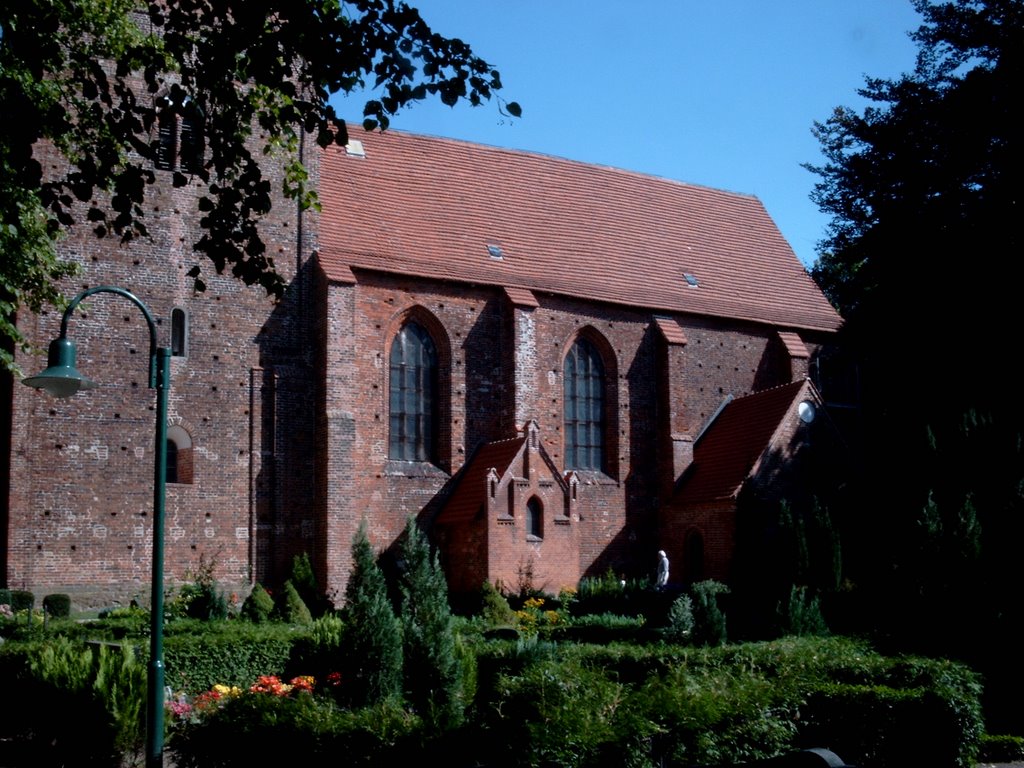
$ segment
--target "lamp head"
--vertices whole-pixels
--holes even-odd
[[[70,397],[80,390],[97,388],[98,384],[86,377],[75,368],[76,348],[73,342],[63,336],[54,340],[50,343],[48,355],[48,367],[38,374],[22,380],[24,384],[38,389],[42,389],[54,396],[60,398]]]

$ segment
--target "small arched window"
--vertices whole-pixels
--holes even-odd
[[[527,503],[526,510],[526,530],[528,538],[540,539],[543,538],[543,508],[541,502],[535,497],[531,497]]]
[[[186,357],[188,353],[188,317],[185,311],[180,308],[173,308],[171,315],[171,350],[172,356],[181,357]]]
[[[178,425],[167,428],[166,482],[178,484],[192,484],[194,475],[193,466],[193,453],[191,436],[185,429]]]
[[[389,459],[407,461],[437,461],[438,357],[436,347],[428,332],[416,322],[407,322],[395,337],[391,346],[389,368]]]
[[[592,470],[605,470],[605,375],[603,363],[595,346],[585,338],[580,338],[572,346],[564,361],[564,430],[566,466],[573,469]]]

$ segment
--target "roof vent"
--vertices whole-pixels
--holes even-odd
[[[346,151],[349,156],[360,157],[365,157],[366,155],[364,147],[362,142],[357,140],[350,140],[345,146]]]
[[[487,248],[490,258],[494,260],[503,260],[503,253],[502,249],[499,245],[493,244],[488,244]]]
[[[695,275],[688,273],[683,272],[683,276],[687,284],[691,287],[699,287],[699,282]]]

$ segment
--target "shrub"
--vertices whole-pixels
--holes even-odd
[[[273,598],[260,583],[256,583],[251,592],[242,605],[241,616],[254,623],[263,623],[270,620],[275,607]]]
[[[450,729],[461,723],[463,714],[462,670],[455,646],[454,623],[448,602],[446,581],[435,553],[431,553],[429,542],[411,517],[406,526],[402,550],[406,568],[401,580],[404,672],[405,688],[408,700],[431,729]]]
[[[208,559],[201,553],[198,565],[192,575],[192,583],[183,585],[176,596],[165,604],[165,614],[170,618],[191,618],[207,621],[227,618],[229,609],[227,598],[217,589],[214,573],[216,565],[214,558]]]
[[[307,625],[313,622],[311,612],[292,582],[288,580],[284,584],[276,602],[275,612],[277,617],[288,624],[299,625]]]
[[[22,662],[14,668],[14,674],[5,675],[5,691],[18,706],[8,708],[3,721],[4,730],[25,749],[30,762],[10,764],[118,766],[121,756],[136,753],[141,746],[144,734],[143,722],[146,697],[146,668],[136,658],[131,646],[87,645],[64,638],[52,638],[22,646]]]
[[[512,609],[506,597],[490,582],[484,582],[482,589],[482,606],[481,613],[484,620],[489,627],[499,627],[514,626],[516,622],[515,613]]]
[[[66,618],[70,616],[71,610],[71,599],[69,595],[58,593],[45,595],[42,603],[44,611],[46,614],[55,618]]]
[[[293,557],[290,580],[300,596],[312,614],[313,618],[317,618],[325,614],[333,608],[331,603],[319,588],[310,559],[307,553]]]
[[[520,675],[500,677],[496,687],[495,696],[488,714],[487,740],[494,742],[488,751],[497,766],[518,765],[540,765],[575,766],[605,764],[600,758],[615,745],[619,738],[616,720],[620,705],[626,694],[624,687],[601,672],[571,661],[546,660],[530,665]],[[525,755],[523,745],[530,745]],[[487,749],[482,743],[479,750]]]
[[[32,592],[23,590],[10,590],[10,603],[12,610],[16,613],[22,611],[31,611],[35,605],[35,597]]]
[[[675,643],[683,643],[692,640],[695,623],[691,598],[684,594],[677,597],[673,602],[669,611],[667,625],[663,630],[663,635],[667,641]]]
[[[402,645],[401,624],[395,616],[388,597],[385,579],[377,563],[368,538],[365,519],[353,537],[352,554],[353,567],[346,589],[346,603],[343,616],[345,621],[345,651],[340,661],[345,692],[351,703],[357,706],[377,704],[400,696],[402,683]]]
[[[169,633],[164,643],[166,674],[166,683],[173,691],[192,693],[207,690],[218,684],[247,687],[261,675],[283,675],[287,672],[293,644],[299,638],[291,627],[281,624],[252,625],[246,622],[195,622],[202,632]]]
[[[326,614],[312,621],[308,634],[298,637],[293,645],[289,665],[289,675],[312,675],[319,680],[324,680],[332,673],[339,671],[338,660],[343,650],[344,624],[339,616],[332,614]]]
[[[777,609],[781,634],[802,636],[809,635],[827,635],[829,631],[821,610],[819,597],[810,593],[806,587],[793,585],[791,589],[787,605],[784,607],[780,604]]]
[[[333,768],[341,763],[347,766],[375,766],[401,764],[411,757],[407,744],[418,741],[423,731],[420,721],[392,703],[350,711],[339,709],[330,699],[306,694],[286,697],[253,693],[231,698],[184,730],[169,745],[175,764],[180,768],[247,768],[254,765],[300,765],[306,768]]]
[[[1024,760],[1024,737],[1011,735],[994,735],[984,734],[980,740],[979,758],[981,762],[988,763],[998,762],[1002,763],[1015,762]]]
[[[695,620],[694,639],[698,644],[707,645],[723,645],[727,640],[726,617],[718,601],[718,595],[729,594],[729,588],[722,583],[712,580],[705,580],[692,585],[694,616]]]

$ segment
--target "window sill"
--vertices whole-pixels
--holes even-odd
[[[384,477],[426,477],[444,480],[450,479],[450,474],[430,462],[394,460],[390,459],[386,462],[384,470],[380,474]]]
[[[620,485],[618,480],[598,470],[584,470],[577,469],[573,470],[579,479],[581,485],[616,486]]]

